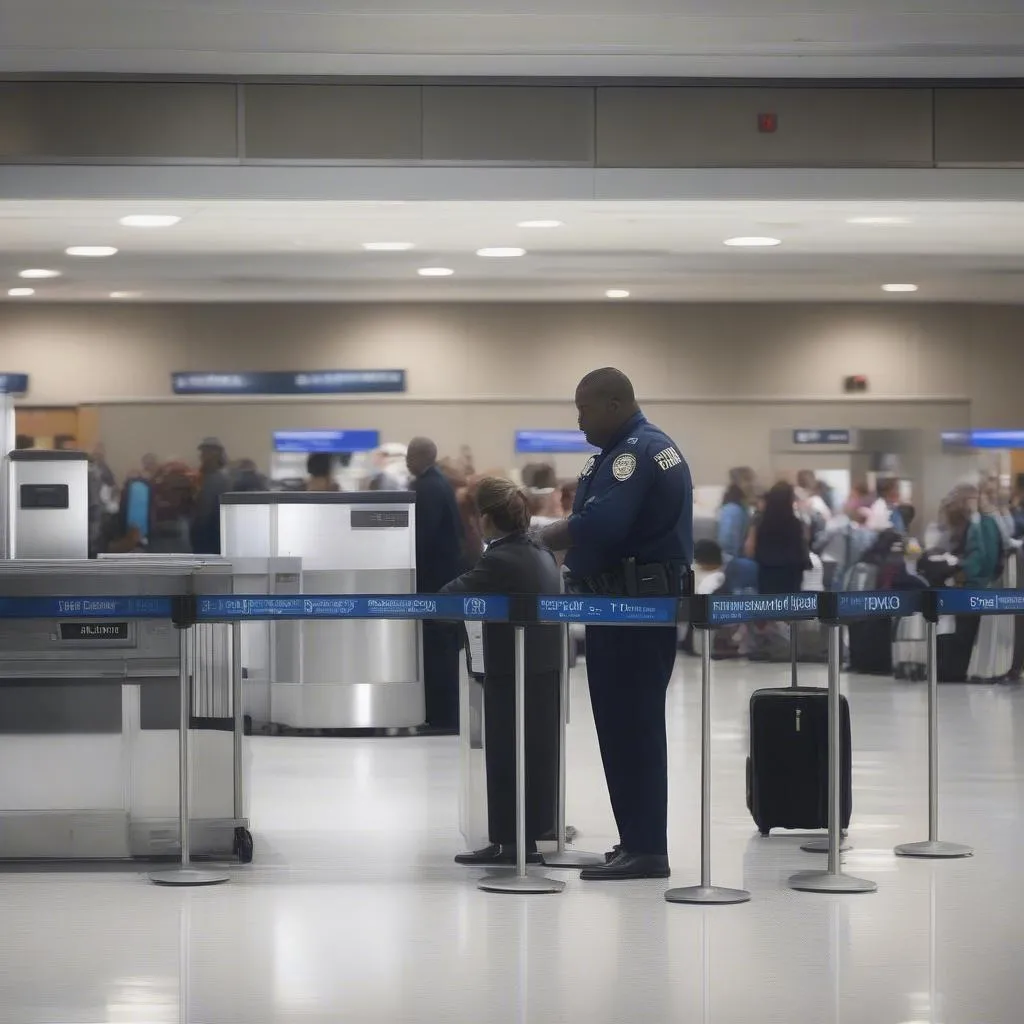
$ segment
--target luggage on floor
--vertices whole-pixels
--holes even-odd
[[[927,680],[927,636],[925,619],[920,615],[914,615],[897,620],[892,645],[892,657],[893,673],[896,679],[915,681]]]
[[[766,836],[774,828],[801,829],[819,829],[828,827],[828,692],[823,688],[792,687],[757,690],[750,700],[750,755],[747,761],[747,805],[761,834]],[[847,698],[841,697],[841,778],[842,796],[841,819],[842,829],[848,827],[852,811],[852,770],[850,717]]]
[[[862,674],[889,674],[892,670],[891,633],[891,622],[887,619],[874,619],[850,623],[847,629],[848,643],[848,658],[850,671]],[[878,589],[879,565],[867,562],[859,562],[850,568],[844,589],[851,591],[869,591]]]

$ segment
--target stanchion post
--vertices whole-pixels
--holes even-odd
[[[973,855],[973,849],[965,845],[939,841],[938,834],[938,692],[937,667],[937,608],[935,591],[927,593],[923,612],[926,622],[928,693],[928,747],[929,755],[928,778],[928,804],[929,832],[927,841],[902,844],[895,847],[894,851],[897,856],[925,858],[948,859],[967,857]]]
[[[195,615],[194,598],[176,602],[174,622],[179,638],[179,681],[180,685],[179,732],[179,805],[180,867],[150,873],[149,878],[155,884],[174,887],[212,885],[227,882],[230,875],[221,871],[193,867],[191,861],[190,824],[190,778],[189,739],[191,720],[192,676],[189,667],[189,648],[194,638]],[[196,658],[194,669],[199,666]]]
[[[792,888],[801,891],[831,893],[863,893],[877,891],[876,882],[842,873],[840,864],[842,797],[842,775],[841,764],[843,752],[840,679],[841,645],[841,627],[837,619],[836,594],[821,595],[830,598],[828,611],[824,617],[828,630],[828,715],[829,731],[828,754],[828,866],[826,871],[800,872],[790,878],[789,883]]]
[[[561,625],[562,651],[560,670],[560,696],[557,799],[556,808],[557,849],[553,854],[545,854],[544,860],[546,866],[560,868],[580,868],[604,863],[604,855],[567,849],[567,829],[566,814],[567,792],[567,730],[570,690],[569,645],[571,641],[568,624]]]
[[[563,891],[565,883],[542,875],[528,875],[526,864],[526,749],[525,678],[526,674],[525,625],[517,624],[514,629],[516,757],[516,867],[513,875],[487,875],[478,884],[478,888],[486,892],[536,894],[557,893]]]
[[[752,895],[746,890],[721,887],[712,884],[711,853],[711,676],[712,670],[711,639],[706,600],[693,599],[696,612],[694,625],[703,631],[701,654],[701,878],[700,885],[670,889],[665,894],[665,901],[672,903],[697,904],[735,904],[749,901]]]
[[[789,624],[790,658],[791,676],[791,687],[795,688],[799,686],[798,675],[798,623],[792,620]]]

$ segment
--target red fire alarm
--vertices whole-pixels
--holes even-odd
[[[776,132],[778,127],[778,116],[774,113],[760,113],[758,116],[758,129],[760,133],[771,134]]]

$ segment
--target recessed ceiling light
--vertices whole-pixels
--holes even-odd
[[[526,249],[515,247],[487,247],[477,250],[476,254],[481,257],[488,258],[512,258],[524,256],[526,253]]]
[[[41,268],[29,268],[19,272],[19,277],[23,279],[49,279],[61,276],[61,272],[56,270]]]
[[[912,293],[919,291],[919,286],[915,284],[905,283],[889,283],[882,286],[882,291],[893,293]]]
[[[368,251],[407,251],[412,249],[416,246],[411,242],[365,242],[362,247]]]
[[[16,287],[9,289],[7,294],[11,297],[29,297],[35,295],[35,289],[26,287]]]
[[[749,247],[754,248],[765,247],[774,247],[781,244],[781,239],[768,236],[740,236],[727,239],[723,242],[726,246],[735,247]]]
[[[77,257],[100,258],[113,256],[118,252],[118,248],[111,246],[70,246],[65,251],[67,255]]]
[[[605,292],[605,296],[610,299],[621,299],[628,298],[630,294],[629,290],[619,289],[610,289]]]
[[[136,291],[114,291],[110,292],[110,299],[133,299],[141,297],[142,292]]]
[[[418,270],[418,275],[425,277],[444,277],[451,276],[455,273],[453,269],[444,267],[425,267]]]
[[[141,228],[157,228],[170,227],[180,223],[182,217],[173,215],[142,214],[140,215],[131,215],[120,218],[119,223],[123,226]]]
[[[553,219],[546,220],[542,219],[539,220],[530,220],[519,222],[517,226],[520,228],[535,229],[551,229],[560,227],[564,225],[562,221]]]
[[[911,223],[910,218],[899,216],[859,216],[847,218],[846,223],[853,225],[874,225],[878,226],[891,225],[903,225]]]

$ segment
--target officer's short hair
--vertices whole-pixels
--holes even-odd
[[[599,398],[618,401],[623,404],[630,404],[636,402],[634,389],[630,379],[621,371],[612,367],[603,367],[585,375],[578,386],[578,390],[588,392]]]

